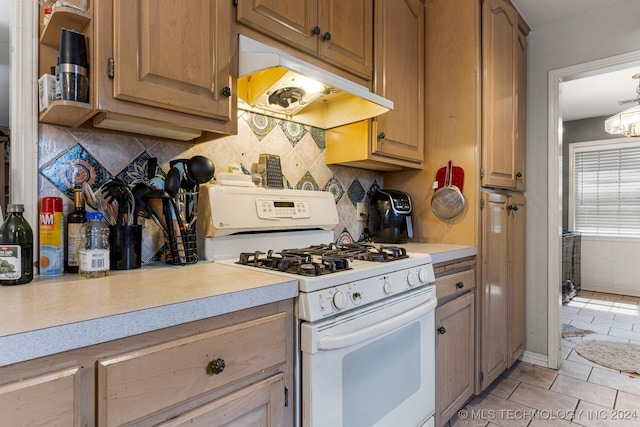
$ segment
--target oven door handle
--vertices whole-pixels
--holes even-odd
[[[381,336],[398,329],[406,325],[423,316],[430,311],[434,310],[437,304],[436,297],[430,297],[426,302],[414,308],[394,317],[364,328],[355,332],[339,335],[324,336],[318,340],[318,350],[334,350],[353,346]]]

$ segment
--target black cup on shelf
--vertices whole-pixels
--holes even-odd
[[[141,268],[141,257],[142,229],[142,225],[116,225],[110,227],[110,233],[109,237],[110,245],[110,268],[113,270],[127,270]]]
[[[86,40],[84,35],[75,31],[62,28],[60,36],[60,46],[59,50],[60,64],[59,72],[60,74],[60,83],[61,99],[82,102],[87,102],[89,77],[88,79],[88,60]]]

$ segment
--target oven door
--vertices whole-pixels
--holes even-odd
[[[435,408],[435,329],[434,312],[436,305],[435,292],[428,287],[398,296],[331,319],[301,325],[302,377],[302,425],[319,427],[406,426],[432,425]]]

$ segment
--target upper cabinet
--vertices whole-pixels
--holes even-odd
[[[376,60],[374,70],[374,92],[394,102],[393,110],[376,117],[370,121],[362,122],[328,130],[326,155],[328,164],[340,164],[384,171],[399,170],[405,168],[418,169],[423,166],[424,156],[424,63],[425,17],[424,4],[418,0],[381,0],[375,2],[375,25],[374,48]]]
[[[236,133],[235,107],[230,70],[230,3],[210,0],[165,1],[161,7],[149,2],[140,0],[93,0],[92,19],[86,31],[90,55],[90,69],[89,112],[78,117],[71,123],[61,123],[45,111],[41,116],[42,122],[78,126],[93,116],[93,126],[184,140],[194,139],[204,131],[226,134]],[[44,34],[49,32],[50,22],[44,30]]]
[[[482,60],[483,64],[482,83],[482,186],[525,191],[525,134],[524,109],[526,105],[525,93],[526,53],[526,37],[528,30],[525,23],[521,21],[516,10],[507,0],[485,0],[482,4]]]
[[[283,42],[303,52],[316,56],[320,59],[327,62],[366,80],[371,80],[373,64],[372,46],[373,24],[373,0],[353,0],[349,1],[333,0],[237,0],[237,21],[245,25]]]

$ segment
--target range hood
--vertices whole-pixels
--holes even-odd
[[[244,110],[305,124],[323,129],[327,129],[371,118],[393,109],[393,102],[375,94],[365,87],[321,68],[305,62],[287,53],[244,36],[239,35],[239,46],[238,108]]]

